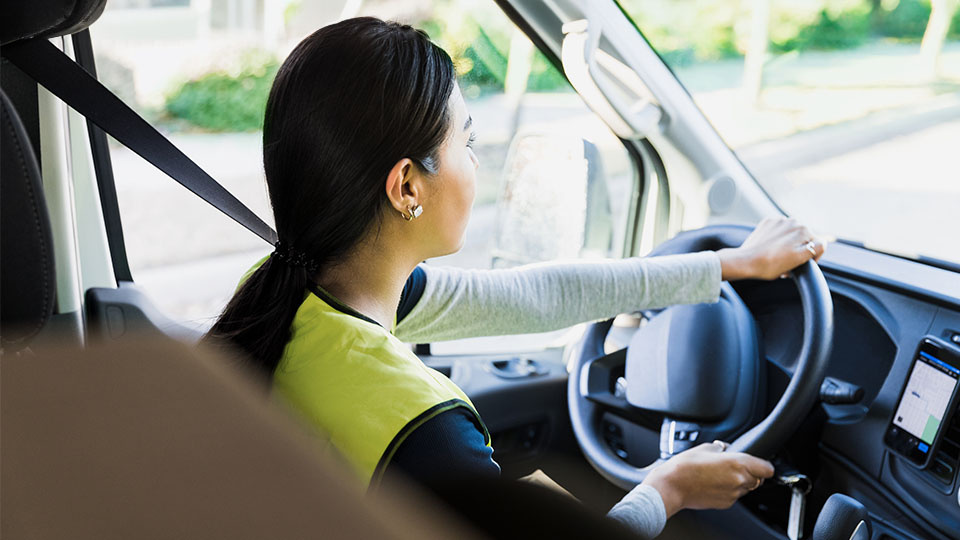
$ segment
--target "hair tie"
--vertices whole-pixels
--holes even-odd
[[[292,268],[303,268],[312,273],[317,272],[318,266],[314,260],[310,258],[303,252],[281,241],[276,241],[278,242],[274,245],[275,249],[270,256]]]

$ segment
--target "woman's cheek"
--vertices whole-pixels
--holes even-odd
[[[477,191],[477,163],[472,151],[471,149],[470,154],[470,158],[465,171],[465,176],[468,180],[469,200],[469,206],[472,207]]]
[[[475,173],[471,178],[469,190],[470,192],[469,203],[469,207],[473,208],[472,207],[476,197],[477,191],[477,181]]]

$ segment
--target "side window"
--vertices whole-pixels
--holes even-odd
[[[179,148],[272,227],[272,218],[262,172],[260,126],[266,98],[281,52],[276,46],[265,47],[263,36],[253,31],[257,19],[253,10],[240,11],[239,3],[157,0],[110,2],[91,31],[99,79],[168,137]],[[272,250],[271,246],[213,208],[128,149],[112,141],[110,148],[129,265],[134,279],[163,313],[188,326],[204,332],[214,321],[242,275],[255,261]]]
[[[401,21],[425,30],[454,58],[460,85],[477,132],[475,148],[479,161],[477,195],[462,251],[427,263],[479,268],[502,267],[558,258],[621,257],[632,203],[636,198],[636,167],[620,140],[589,111],[561,74],[491,1],[455,0],[435,3],[349,2],[335,9],[322,2],[288,2],[272,3],[128,2],[108,6],[93,35],[100,80],[167,134],[172,141],[267,222],[271,219],[261,163],[260,123],[267,93],[278,63],[305,34],[341,18],[366,14]],[[134,278],[166,314],[201,330],[207,329],[231,294],[240,274],[273,248],[204,203],[125,148],[111,146],[128,256]],[[435,352],[453,352],[457,347],[440,345]]]

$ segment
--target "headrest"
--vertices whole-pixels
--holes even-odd
[[[4,22],[0,29],[0,45],[6,45],[12,42],[32,38],[48,38],[76,33],[86,28],[98,19],[104,8],[106,0],[20,0],[4,2]]]
[[[55,296],[55,279],[51,230],[37,161],[28,137],[20,118],[6,94],[0,91],[0,179],[0,254],[0,294],[3,300],[0,306],[0,347],[5,352],[15,352],[26,347],[30,341],[44,326],[52,314]]]

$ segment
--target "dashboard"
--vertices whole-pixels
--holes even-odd
[[[960,363],[960,277],[955,273],[836,243],[821,265],[833,295],[835,314],[835,332],[828,376],[861,388],[863,397],[854,403],[820,404],[783,451],[789,461],[815,479],[814,502],[818,504],[837,491],[855,497],[870,510],[876,539],[960,538],[960,494],[957,471],[960,466],[960,417],[957,393]],[[798,295],[791,281],[783,280],[775,283],[743,282],[734,285],[757,319],[763,353],[768,363],[768,402],[775,403],[788,383],[800,347],[803,319]],[[862,268],[882,268],[885,275],[862,272]],[[761,516],[768,505],[757,503],[754,507]]]

